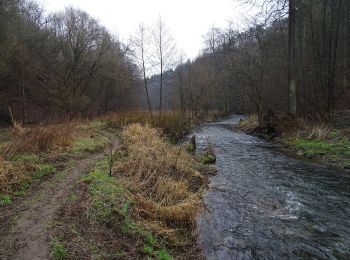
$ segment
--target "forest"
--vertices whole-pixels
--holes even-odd
[[[0,0],[0,259],[154,259],[158,260],[189,259],[225,260],[230,259],[350,259],[350,177],[350,0],[201,0],[199,5],[187,1],[153,0],[133,0],[140,8],[131,8],[128,1],[66,0],[71,6],[52,0]],[[206,26],[197,55],[185,53],[167,22],[176,13],[176,26],[186,33],[187,49],[201,30],[199,24],[224,17],[225,2],[243,8],[239,18],[232,16],[225,26]],[[112,10],[124,19],[116,26],[127,27],[128,36],[118,36],[105,22],[83,10],[88,5],[103,11],[103,16]],[[130,23],[142,17],[152,18],[152,22],[136,24],[135,31],[131,31]],[[162,6],[167,14],[149,15]],[[52,4],[63,7],[60,11],[49,9]],[[207,11],[214,17],[200,16]]]
[[[35,2],[20,0],[1,0],[1,10],[0,47],[1,51],[0,76],[1,113],[5,116],[10,106],[16,118],[24,123],[101,115],[109,112],[129,109],[152,110],[181,110],[197,116],[212,110],[228,113],[263,113],[269,110],[296,113],[311,120],[330,120],[334,112],[349,109],[350,46],[349,5],[348,1],[291,1],[290,5],[285,1],[266,1],[260,15],[250,19],[245,29],[237,29],[232,24],[226,29],[211,27],[203,37],[204,47],[201,55],[192,60],[186,59],[182,52],[177,52],[174,40],[163,19],[159,17],[152,29],[141,24],[137,34],[132,35],[130,41],[122,42],[88,14],[81,10],[69,8],[61,12],[46,15],[42,7]],[[161,43],[157,42],[158,36],[163,37]],[[293,19],[287,19],[290,13]]]

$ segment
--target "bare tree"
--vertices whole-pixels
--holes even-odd
[[[131,44],[133,60],[137,65],[142,74],[143,82],[146,94],[148,106],[149,111],[152,117],[152,111],[149,94],[148,85],[148,62],[149,54],[147,50],[147,48],[149,44],[149,39],[147,35],[147,28],[142,24],[140,24],[138,30],[137,35],[133,36],[131,40]]]
[[[182,63],[184,63],[183,58],[184,60],[184,55],[183,51],[180,52],[179,63],[180,65],[176,68],[176,72],[178,80],[178,86],[179,94],[180,106],[181,112],[184,117],[185,114],[185,107],[184,88],[184,66],[186,66]]]
[[[168,28],[166,26],[161,16],[159,16],[158,20],[154,25],[152,30],[153,42],[153,62],[155,67],[157,71],[160,75],[160,80],[159,103],[159,122],[161,119],[162,108],[163,96],[162,98],[163,92],[163,75],[165,71],[171,69],[174,65],[174,61],[176,54],[176,48],[174,39]]]

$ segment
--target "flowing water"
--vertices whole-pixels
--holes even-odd
[[[207,124],[196,133],[197,147],[199,152],[207,147],[209,141],[214,145],[217,156],[216,167],[218,171],[217,175],[211,178],[208,192],[205,196],[205,203],[208,211],[198,218],[199,234],[199,242],[207,259],[350,259],[350,175],[333,168],[292,158],[273,149],[273,144],[267,141],[232,130],[232,125],[237,124],[241,117],[233,116],[232,118],[216,123]]]

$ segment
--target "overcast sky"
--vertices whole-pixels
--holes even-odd
[[[242,15],[246,14],[248,10],[237,3],[237,0],[39,0],[44,6],[45,10],[49,12],[62,10],[65,6],[72,6],[81,8],[97,19],[113,33],[118,34],[121,40],[126,41],[131,34],[135,32],[139,24],[143,22],[147,26],[151,26],[160,14],[176,39],[178,49],[183,49],[188,58],[193,58],[198,55],[202,47],[203,40],[202,37],[209,29],[212,25],[222,28],[226,27],[230,20],[236,24],[242,21]]]

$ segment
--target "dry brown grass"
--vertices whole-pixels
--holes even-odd
[[[176,111],[166,111],[162,112],[162,116],[160,122],[158,119],[158,114],[154,113],[152,117],[149,112],[135,111],[131,111],[127,112],[123,112],[113,113],[108,115],[102,118],[107,122],[109,127],[116,128],[120,128],[134,123],[147,124],[155,128],[159,128],[163,130],[163,133],[170,137],[175,139],[183,137],[186,132],[194,125],[197,123],[194,119],[187,116],[184,117],[180,112]]]
[[[115,175],[120,176],[125,186],[130,190],[138,204],[137,211],[138,215],[147,222],[147,226],[151,228],[153,232],[164,237],[174,245],[184,244],[193,242],[192,238],[195,230],[195,223],[196,217],[202,206],[201,197],[206,186],[207,180],[206,176],[198,171],[202,166],[181,147],[173,146],[164,141],[159,131],[148,126],[149,125],[133,124],[124,129],[123,133],[125,149],[127,154],[126,158],[118,163],[114,170]]]
[[[2,193],[6,193],[13,192],[14,188],[19,186],[24,182],[30,178],[30,173],[34,171],[35,167],[35,165],[29,162],[27,162],[23,164],[19,164],[13,163],[4,159],[4,158],[0,157],[0,194]]]
[[[31,128],[25,129],[22,131],[18,131],[15,127],[13,131],[14,135],[14,140],[4,149],[6,155],[14,155],[20,153],[39,153],[65,149],[66,147],[70,146],[75,126],[73,123],[64,123],[66,124],[61,124],[45,126],[38,126]]]

